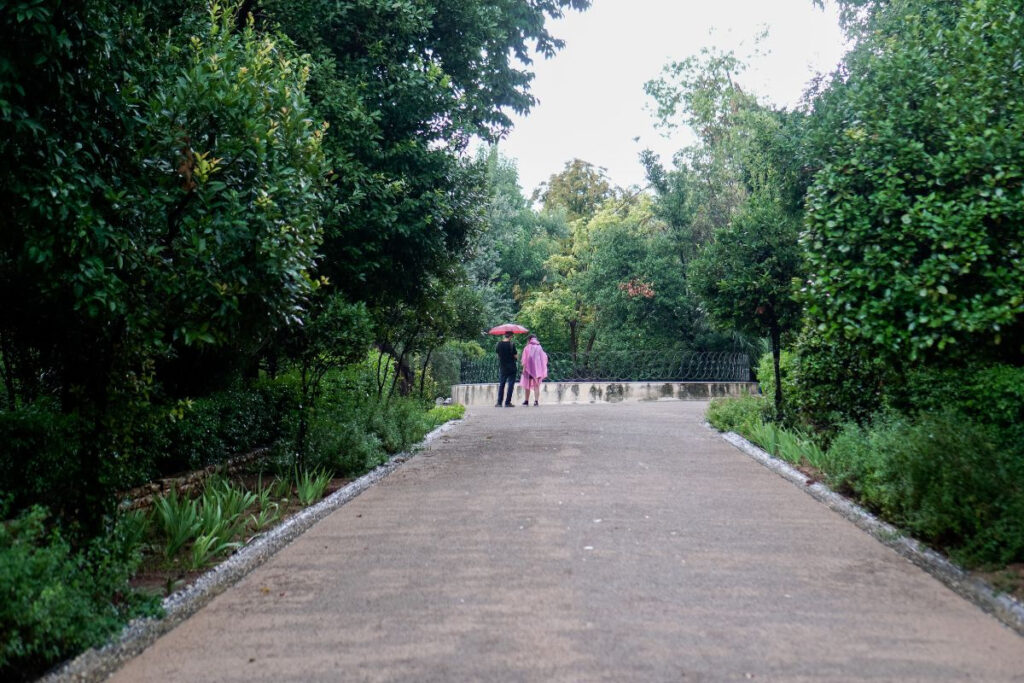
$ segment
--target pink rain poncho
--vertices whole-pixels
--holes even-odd
[[[522,372],[520,384],[526,390],[538,389],[548,374],[548,360],[547,355],[536,338],[531,338],[522,353]]]

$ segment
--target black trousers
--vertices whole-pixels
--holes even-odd
[[[515,385],[516,367],[511,368],[499,367],[499,384],[497,404],[511,405]],[[507,383],[507,395],[504,391]]]

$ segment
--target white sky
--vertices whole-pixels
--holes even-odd
[[[739,80],[745,89],[779,106],[793,106],[798,102],[805,85],[816,72],[829,72],[843,55],[843,41],[833,6],[824,11],[815,8],[810,0],[596,0],[584,13],[570,12],[564,19],[549,24],[550,33],[566,41],[566,45],[552,60],[537,59],[531,68],[536,74],[531,90],[540,101],[527,117],[514,117],[515,129],[499,146],[503,155],[518,162],[520,184],[526,195],[575,157],[605,168],[612,183],[624,187],[645,182],[637,156],[645,147],[655,150],[667,164],[673,153],[690,142],[687,132],[678,130],[670,140],[654,128],[650,99],[643,93],[643,83],[657,77],[665,64],[699,52],[704,45],[733,50],[743,59],[754,51],[754,37],[766,26],[770,35],[759,48],[770,53],[753,61]]]

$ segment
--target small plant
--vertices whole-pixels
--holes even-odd
[[[234,486],[226,481],[222,481],[206,489],[202,498],[201,515],[204,519],[203,532],[210,532],[223,524],[224,540],[228,540],[242,533],[245,523],[245,512],[255,505],[258,498],[257,494]]]
[[[806,464],[820,470],[826,467],[827,455],[811,438],[801,432],[788,430],[771,423],[754,423],[746,426],[746,434],[756,443],[768,452],[790,463],[797,465],[802,465]]]
[[[150,515],[144,510],[136,510],[123,513],[118,519],[116,529],[125,544],[131,547],[140,548],[144,545],[150,526]]]
[[[254,531],[259,532],[277,521],[280,517],[280,509],[278,504],[273,502],[268,502],[266,506],[261,506],[258,512],[251,515],[249,519],[252,527]]]
[[[193,544],[190,557],[190,569],[195,570],[201,569],[208,565],[214,558],[231,550],[237,549],[243,543],[225,540],[215,531],[207,534],[200,534]]]
[[[324,492],[331,479],[331,474],[323,470],[307,471],[300,473],[296,470],[296,489],[299,501],[304,506],[308,506],[322,498]]]
[[[286,501],[291,497],[293,490],[292,482],[286,477],[279,477],[273,481],[270,487],[271,495],[272,498],[279,501]]]
[[[235,535],[234,523],[238,517],[233,518],[225,516],[219,501],[213,500],[204,500],[199,510],[200,527],[196,536],[213,536],[227,542]]]
[[[176,490],[172,490],[168,495],[157,498],[154,503],[154,512],[155,520],[164,540],[164,558],[169,559],[174,557],[182,547],[199,532],[201,525],[197,504],[194,500],[179,498]]]
[[[260,511],[266,510],[271,503],[272,491],[272,486],[270,485],[264,486],[261,473],[257,482],[256,490],[254,493],[255,497],[255,501]]]

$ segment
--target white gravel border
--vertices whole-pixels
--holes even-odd
[[[442,434],[464,420],[448,421],[436,428],[409,452],[404,452],[391,457],[387,462],[341,488],[315,505],[301,511],[282,524],[255,538],[222,563],[201,576],[192,584],[164,599],[162,605],[165,611],[164,618],[142,618],[131,621],[113,641],[101,647],[91,649],[66,662],[38,680],[47,683],[74,681],[101,681],[110,677],[123,663],[136,656],[161,636],[171,630],[275,554],[316,523],[386,477]]]
[[[1024,605],[1008,594],[997,592],[990,584],[970,574],[943,555],[906,536],[897,528],[879,519],[864,509],[819,482],[809,483],[808,477],[782,460],[774,457],[735,432],[721,433],[706,422],[708,428],[764,466],[780,475],[866,532],[939,580],[956,593],[969,600],[1024,637]]]

